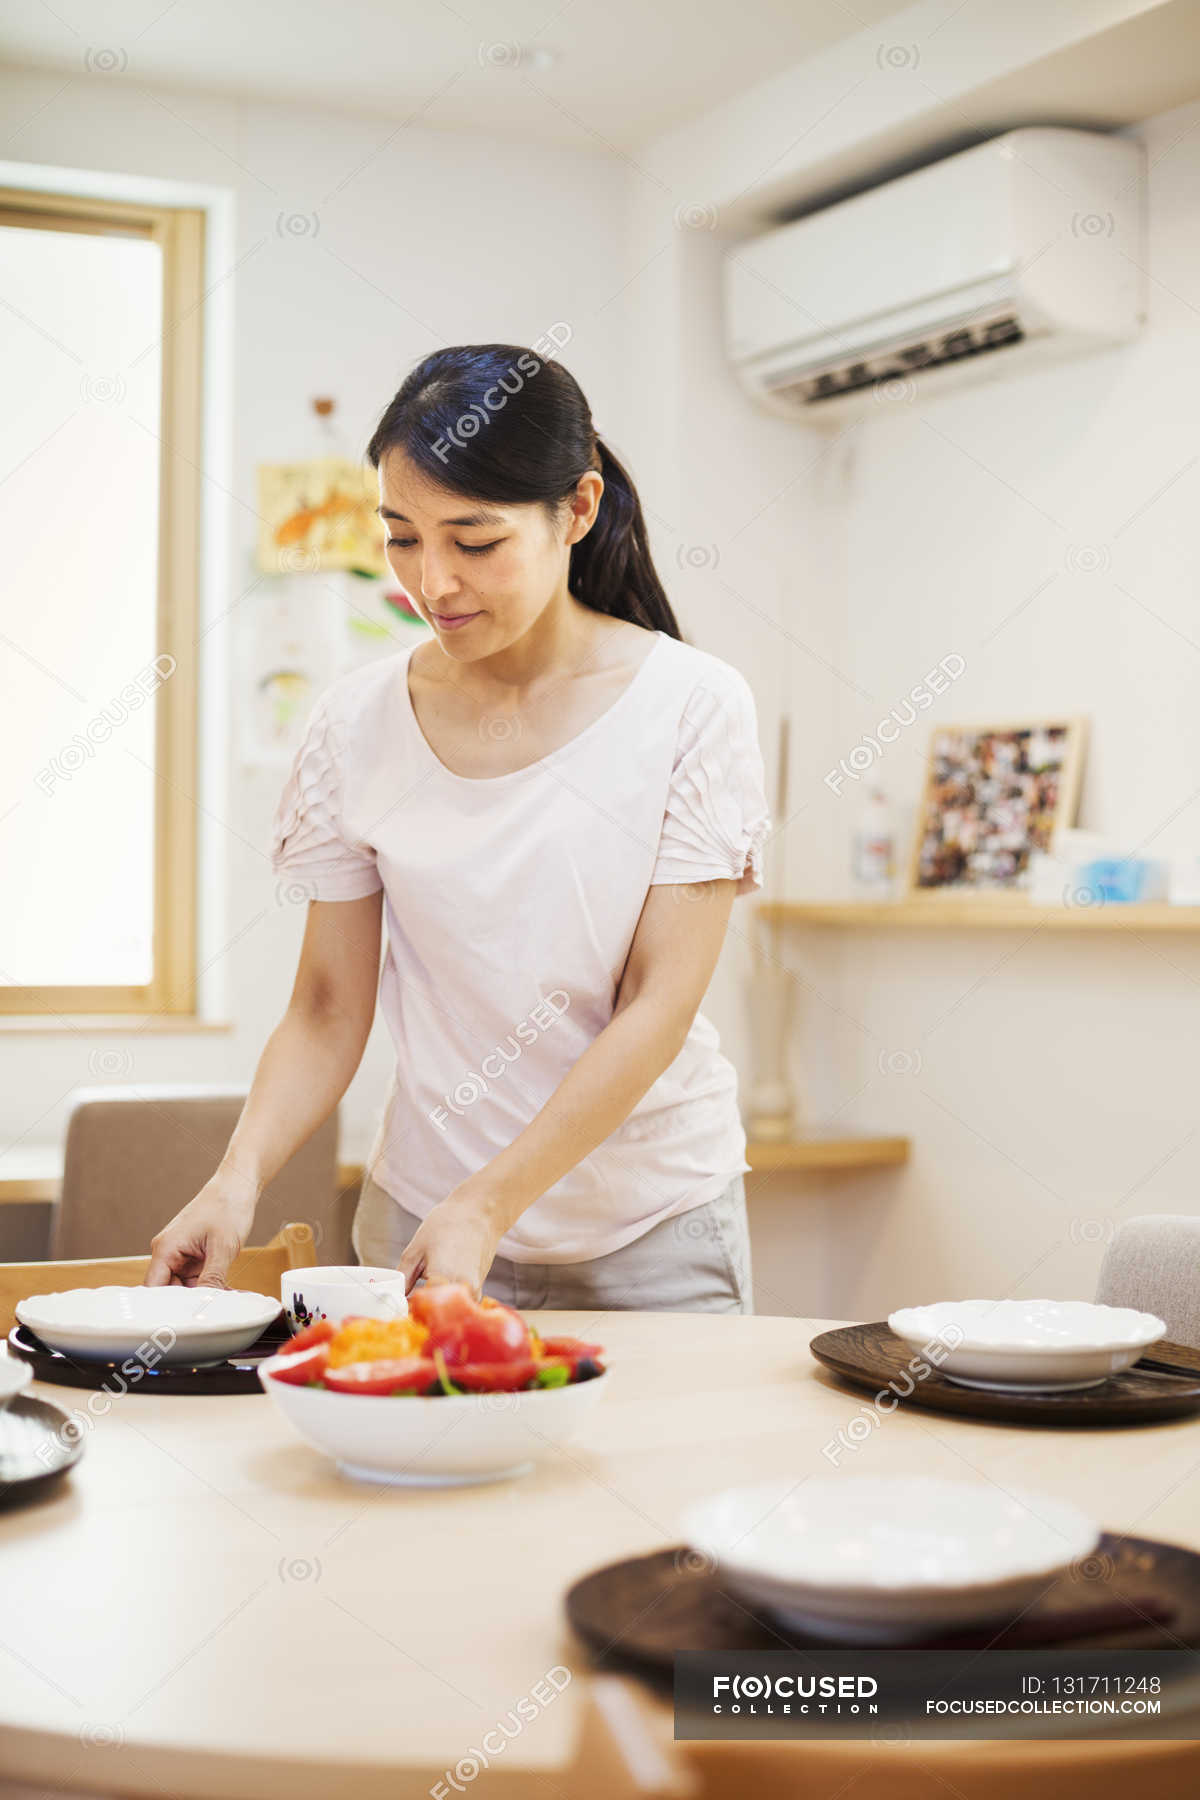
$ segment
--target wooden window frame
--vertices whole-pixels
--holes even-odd
[[[196,999],[197,749],[197,634],[203,447],[204,211],[0,187],[0,225],[139,237],[159,243],[162,255],[163,316],[156,622],[156,655],[170,654],[177,666],[156,692],[152,974],[146,985],[0,987],[0,1015],[194,1015]]]

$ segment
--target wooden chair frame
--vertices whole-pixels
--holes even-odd
[[[0,1330],[6,1336],[16,1322],[15,1304],[32,1295],[79,1287],[134,1286],[143,1284],[151,1262],[148,1255],[108,1259],[0,1264]],[[281,1278],[290,1269],[316,1266],[315,1236],[309,1223],[287,1223],[266,1245],[242,1249],[232,1266],[226,1286],[278,1296]]]

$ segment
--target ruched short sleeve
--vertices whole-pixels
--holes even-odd
[[[295,884],[299,896],[324,901],[343,901],[362,898],[382,888],[375,853],[369,845],[353,842],[344,831],[341,814],[346,727],[333,714],[325,695],[314,706],[278,804],[272,828],[270,854],[273,869],[283,881]]]
[[[726,665],[718,678],[707,677],[691,692],[682,714],[659,849],[650,885],[695,882],[720,878],[737,878],[739,895],[762,887],[761,857],[770,824],[754,700],[745,678]]]

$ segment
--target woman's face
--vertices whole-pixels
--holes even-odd
[[[463,662],[495,654],[520,639],[552,602],[566,601],[570,546],[583,537],[594,521],[604,483],[598,473],[585,473],[557,529],[541,505],[505,505],[475,501],[429,482],[400,450],[393,450],[382,457],[379,468],[380,511],[387,533],[386,555],[391,569],[448,654]]]

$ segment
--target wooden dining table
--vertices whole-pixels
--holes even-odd
[[[808,1340],[837,1321],[765,1316],[610,1312],[537,1314],[539,1328],[604,1343],[611,1387],[579,1439],[520,1479],[443,1489],[358,1484],[298,1438],[265,1395],[207,1396],[140,1392],[114,1397],[39,1383],[30,1391],[83,1419],[84,1456],[42,1499],[0,1512],[0,1780],[90,1793],[268,1800],[385,1800],[469,1791],[539,1800],[574,1800],[570,1773],[593,1666],[563,1613],[567,1588],[598,1565],[678,1544],[682,1509],[698,1495],[750,1480],[834,1475],[828,1445],[847,1439],[836,1468],[850,1475],[915,1474],[1039,1489],[1077,1502],[1107,1529],[1200,1547],[1200,1417],[1126,1429],[1014,1428],[899,1406],[860,1436],[847,1430],[870,1398],[840,1385],[808,1355]],[[516,1709],[523,1722],[477,1779],[465,1772],[483,1737]],[[872,1746],[840,1744],[848,1783]]]

